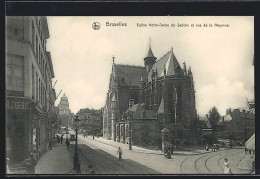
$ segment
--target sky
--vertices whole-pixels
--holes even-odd
[[[64,17],[60,16],[47,16],[50,37],[47,41],[47,50],[51,52],[53,66],[55,77],[53,80],[53,85],[57,79],[55,87],[57,95],[62,90],[55,103],[57,106],[60,101],[60,97],[65,94],[68,98],[70,104],[70,108],[73,113],[77,113],[80,109],[87,108],[99,109],[105,105],[106,94],[109,86],[109,79],[112,68],[112,58],[114,54],[116,64],[124,64],[140,66],[144,66],[144,61],[150,44],[154,55],[158,59],[172,49],[181,67],[183,67],[184,60],[188,68],[191,65],[194,81],[197,114],[204,117],[212,107],[216,106],[221,115],[225,115],[225,111],[229,108],[233,109],[238,108],[248,110],[246,98],[250,100],[254,99],[254,68],[253,64],[254,52],[254,18],[247,16],[214,16],[202,16],[198,17],[194,16],[170,16],[122,17],[116,16],[110,17],[98,16],[94,17],[80,16],[68,16]],[[127,26],[106,26],[107,22],[112,23],[126,23]],[[93,22],[99,22],[101,26],[99,30],[94,30],[92,27]],[[158,28],[154,25],[150,27],[150,24],[159,24]],[[140,24],[145,24],[148,26],[140,26]],[[221,27],[217,24],[225,24]]]

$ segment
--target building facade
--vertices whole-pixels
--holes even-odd
[[[61,115],[66,114],[70,114],[71,112],[69,106],[68,97],[64,94],[66,93],[64,93],[60,100],[60,102],[58,106],[59,108],[59,114]]]
[[[227,109],[226,113],[229,118],[231,118],[231,120],[230,120],[224,124],[225,126],[225,131],[227,131],[231,132],[234,137],[235,138],[241,141],[245,141],[244,142],[250,138],[255,132],[255,115],[249,111],[244,110],[240,111],[239,109],[230,110],[232,109]]]
[[[103,126],[102,119],[102,110],[98,110],[85,108],[86,109],[80,109],[80,111],[75,115],[78,115],[80,120],[81,120],[80,132],[83,133],[85,133],[87,135],[98,135],[96,136],[102,135],[102,130]]]
[[[8,16],[6,19],[6,99],[6,145],[7,151],[6,153],[9,158],[11,163],[17,163],[28,157],[30,153],[34,153],[36,158],[39,158],[47,148],[48,140],[52,138],[53,123],[55,123],[56,119],[54,108],[54,102],[56,99],[56,95],[55,91],[52,87],[52,78],[54,78],[54,74],[51,55],[50,52],[46,51],[46,43],[48,38],[50,37],[48,27],[46,16]]]
[[[197,114],[195,104],[195,93],[192,73],[190,67],[187,71],[185,61],[182,68],[181,68],[174,54],[172,49],[161,58],[159,60],[154,56],[150,45],[147,56],[144,59],[145,67],[116,64],[113,57],[112,71],[110,77],[110,82],[103,114],[103,137],[110,140],[126,143],[127,136],[132,135],[140,136],[139,133],[146,136],[147,140],[150,138],[161,138],[161,130],[173,124],[180,124],[186,128],[190,128],[191,121],[197,118]],[[150,131],[149,135],[142,133],[143,128],[146,131]],[[136,139],[136,141],[143,141],[140,139]],[[135,125],[135,129],[130,128]]]
[[[226,110],[226,115],[220,117],[218,122],[216,126],[216,137],[222,139],[232,139],[239,142],[243,143],[251,137],[255,132],[255,115],[252,111],[248,111],[244,110],[240,111],[240,109],[232,109],[230,108]],[[205,121],[206,124],[208,124],[206,128],[203,129],[213,130],[208,120],[208,115],[204,116],[201,120]]]
[[[68,127],[72,124],[73,116],[71,113],[71,111],[69,107],[69,103],[68,98],[65,94],[66,93],[64,93],[60,100],[60,102],[58,106],[59,110],[59,125],[64,127]]]

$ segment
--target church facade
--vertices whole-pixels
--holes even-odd
[[[127,143],[151,145],[158,142],[161,143],[161,132],[164,128],[169,129],[173,125],[180,125],[188,129],[191,127],[192,120],[197,119],[197,113],[195,103],[195,94],[193,78],[191,67],[187,71],[185,62],[183,63],[183,67],[180,66],[174,54],[172,49],[159,59],[154,56],[150,45],[147,56],[144,59],[144,67],[116,64],[113,57],[112,71],[110,77],[109,89],[107,93],[106,103],[104,107],[103,118],[103,137],[109,140],[113,140],[118,142]]]

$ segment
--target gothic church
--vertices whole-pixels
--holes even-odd
[[[151,46],[149,46],[148,54],[144,59],[144,67],[116,64],[113,57],[112,71],[110,77],[109,89],[107,93],[106,103],[103,112],[103,137],[107,139],[128,144],[130,142],[134,144],[140,144],[153,145],[158,138],[161,139],[161,131],[173,124],[177,124],[182,125],[188,128],[190,127],[192,120],[196,119],[197,115],[195,104],[195,93],[192,72],[190,66],[187,71],[185,62],[183,63],[183,67],[180,66],[173,52],[173,48],[161,58],[157,60],[152,51]]]

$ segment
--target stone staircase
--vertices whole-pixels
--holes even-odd
[[[10,174],[27,174],[26,170],[26,166],[25,168],[22,164],[11,164],[13,165],[9,165]]]

